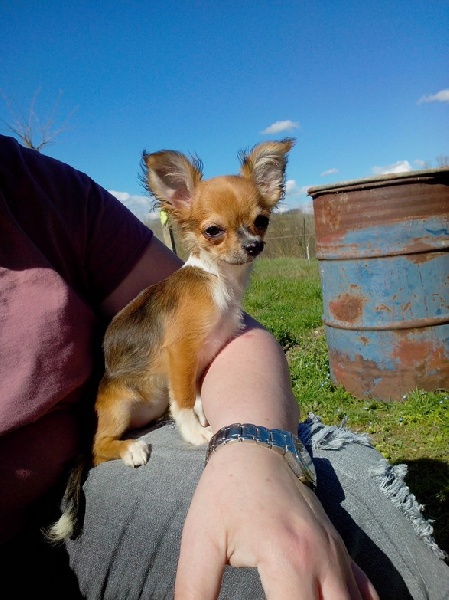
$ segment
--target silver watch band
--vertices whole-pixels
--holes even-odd
[[[221,429],[215,433],[209,443],[206,455],[205,465],[206,465],[212,453],[216,451],[220,446],[235,442],[252,442],[273,450],[284,456],[288,464],[296,476],[304,483],[313,489],[316,487],[316,474],[314,465],[310,455],[298,437],[295,436],[289,432],[278,429],[268,429],[262,426],[258,426],[248,423],[243,424],[235,423]]]

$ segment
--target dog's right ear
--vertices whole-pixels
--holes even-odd
[[[195,188],[202,179],[202,164],[200,160],[193,157],[191,162],[182,152],[164,150],[151,154],[143,153],[142,160],[143,164],[146,168],[146,186],[149,192],[154,196],[161,207],[174,216],[178,215],[190,207]]]
[[[286,138],[280,141],[273,141],[263,142],[255,146],[249,153],[240,151],[239,156],[241,163],[241,175],[253,180],[267,203],[268,208],[273,209],[283,196],[285,191],[285,174],[288,153],[295,143],[295,138]]]

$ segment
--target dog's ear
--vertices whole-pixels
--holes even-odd
[[[164,150],[151,154],[143,153],[142,161],[146,177],[146,188],[155,197],[157,202],[161,207],[174,216],[183,212],[190,207],[195,188],[202,178],[202,164],[200,160],[194,157],[191,161],[181,152]]]
[[[240,172],[242,176],[253,179],[263,197],[266,201],[269,208],[273,208],[283,198],[285,183],[285,171],[287,163],[287,155],[290,150],[295,144],[295,138],[286,138],[280,141],[263,142],[255,146],[249,153],[243,151],[239,155],[241,166]]]

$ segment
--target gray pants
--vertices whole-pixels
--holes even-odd
[[[77,575],[81,591],[87,599],[126,600],[149,599],[160,600],[172,598],[182,529],[190,501],[203,468],[205,449],[191,446],[183,442],[171,423],[167,423],[146,433],[143,438],[153,446],[148,465],[133,470],[119,461],[104,463],[90,472],[85,484],[86,508],[83,533],[67,545],[71,566]],[[317,494],[345,542],[352,557],[371,579],[382,600],[422,599],[449,600],[449,568],[442,559],[444,555],[433,540],[431,525],[422,518],[419,505],[404,483],[405,467],[392,467],[370,445],[367,437],[354,434],[345,429],[324,426],[313,414],[299,428],[299,434],[313,454],[318,480]],[[256,570],[226,567],[220,600],[262,600],[264,596]]]

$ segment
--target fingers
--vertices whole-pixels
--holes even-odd
[[[295,598],[295,600],[379,600],[379,597],[365,574],[348,556],[345,562],[346,550],[342,547],[339,552],[340,569],[319,570],[311,557],[299,561],[294,558],[285,556],[276,558],[272,556],[270,559],[258,564],[258,569],[267,600],[285,600],[285,598]],[[329,556],[330,564],[336,560]]]
[[[310,574],[304,577],[300,571],[288,568],[281,569],[273,568],[274,564],[265,564],[258,567],[261,581],[267,600],[284,600],[288,598],[295,598],[295,600],[321,600],[321,596],[318,595],[318,585],[316,580]]]
[[[320,593],[316,597],[322,600],[380,600],[373,586],[366,575],[347,555],[347,561],[341,565],[340,573],[334,572],[327,573],[320,581]]]
[[[195,519],[189,514],[183,531],[175,585],[175,600],[215,600],[219,594],[226,559],[223,555],[223,551],[205,531],[195,525]]]
[[[352,570],[357,586],[361,593],[364,600],[379,600],[379,597],[371,582],[363,571],[356,563],[352,562]]]
[[[291,552],[279,553],[273,549],[263,560],[255,561],[267,600],[284,600],[289,597],[298,600],[380,600],[367,576],[348,556],[345,562],[346,551],[343,547],[335,552],[339,555],[340,569],[330,569],[320,573],[314,559],[303,556],[299,561],[298,554],[293,557]],[[219,595],[226,558],[224,549],[217,545],[205,529],[191,526],[187,521],[183,534],[175,587],[175,600],[215,600]],[[245,560],[240,566],[249,566]],[[326,567],[335,562],[335,558]]]

